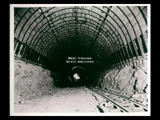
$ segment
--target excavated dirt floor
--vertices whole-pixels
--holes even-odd
[[[28,100],[26,100],[19,104],[15,104],[14,107],[14,112],[17,113],[92,113],[94,112],[99,113],[98,109],[96,107],[98,103],[93,96],[83,90],[84,88],[82,87],[78,87],[80,88],[55,88],[56,92],[54,94],[50,95],[43,95],[39,97]]]

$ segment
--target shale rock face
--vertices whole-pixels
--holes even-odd
[[[116,90],[116,87],[115,86],[117,81],[115,81],[115,77],[119,70],[117,69],[113,69],[111,70],[106,72],[104,78],[105,80],[104,81],[107,88],[115,88]]]
[[[101,79],[99,79],[99,87],[102,89],[110,89],[108,90],[119,92],[119,94],[124,95],[129,97],[138,99],[140,100],[142,98],[146,100],[147,98],[148,88],[148,84],[147,67],[147,60],[142,60],[144,61],[140,64],[135,65],[137,66],[131,65],[127,65],[122,68],[116,69],[118,68],[113,68],[105,71],[103,74]]]
[[[53,84],[53,80],[50,76],[51,72],[50,71],[45,69],[40,66],[35,65],[24,62],[23,61],[15,60],[14,63],[14,103],[20,103],[26,100],[27,99],[31,99],[31,98],[39,96],[48,94],[52,94],[54,90],[53,91],[54,86]]]

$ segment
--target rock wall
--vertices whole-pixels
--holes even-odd
[[[52,94],[54,91],[53,79],[50,76],[51,72],[49,70],[45,69],[40,66],[35,65],[18,60],[15,60],[14,63],[14,103],[20,103],[26,100],[27,99],[31,99],[31,98],[39,96],[48,94]]]
[[[99,87],[102,89],[104,89],[119,93],[120,94],[134,99],[134,98],[139,101],[144,101],[142,102],[148,101],[148,96],[147,98],[148,90],[148,83],[147,66],[147,60],[143,60],[140,62],[136,62],[133,64],[123,66],[125,67],[119,68],[114,68],[107,70],[102,73],[101,74],[102,77],[100,77],[97,87]]]

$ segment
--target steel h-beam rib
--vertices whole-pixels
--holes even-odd
[[[59,40],[56,34],[55,35],[55,31],[53,29],[50,31],[52,31],[56,39],[56,43],[57,42],[59,46],[62,46],[59,41]],[[44,17],[46,18],[49,28],[52,28],[51,25],[49,24],[49,20],[47,18],[44,14],[42,9],[40,8],[41,11]]]
[[[97,33],[95,38],[91,44],[92,44],[93,46],[96,41],[98,37],[100,32],[101,32],[102,28],[101,28],[104,24],[110,10],[112,7],[113,6],[108,7],[111,8],[109,9],[108,10],[102,22],[102,23],[99,28],[98,33]]]

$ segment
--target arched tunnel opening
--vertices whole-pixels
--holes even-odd
[[[60,84],[58,86],[64,87],[84,86],[86,85],[87,86],[90,84],[96,84],[96,76],[100,71],[99,69],[100,67],[97,61],[98,61],[98,57],[96,53],[92,50],[91,49],[84,46],[75,46],[74,44],[72,45],[68,45],[71,47],[66,48],[65,51],[60,51],[55,59],[55,64],[54,66],[57,72],[61,77],[61,80],[56,84]],[[80,74],[81,79],[79,81],[73,82],[73,76],[72,76],[76,71],[79,75]],[[74,70],[72,69],[75,68]],[[80,67],[77,67],[78,66]]]
[[[40,7],[20,5],[13,5],[13,17],[14,35],[14,73],[15,101],[20,101],[21,98],[27,99],[37,96],[50,93],[49,91],[53,88],[71,88],[85,87],[109,91],[131,99],[137,94],[141,96],[147,95],[148,83],[147,75],[148,69],[148,33],[148,8],[151,6],[145,5],[134,6],[132,5],[123,6],[107,5],[102,6],[98,5],[92,6],[87,5],[65,6],[44,6]],[[145,100],[148,100],[148,96]]]

